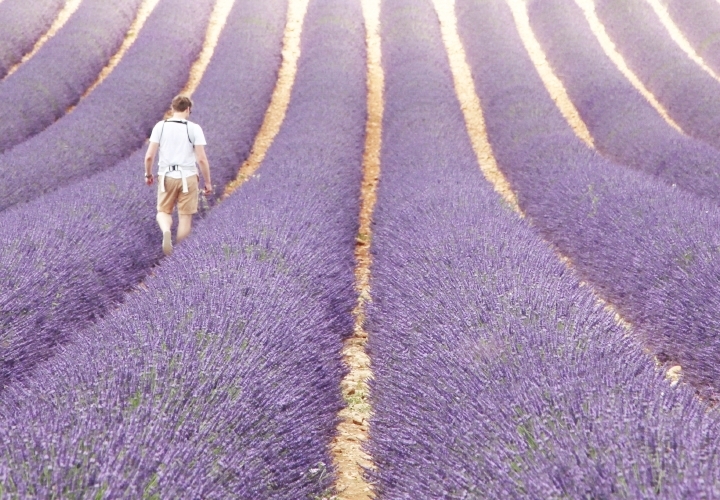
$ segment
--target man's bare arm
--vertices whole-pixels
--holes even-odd
[[[202,174],[205,186],[205,193],[207,194],[211,193],[213,189],[211,180],[209,164],[203,145],[195,145],[194,148],[197,161],[200,167],[200,170]]]
[[[157,154],[159,148],[159,144],[154,142],[150,142],[145,156],[145,174],[146,182],[148,185],[152,184],[153,180],[151,176],[152,172],[152,167],[154,163],[156,154]]]

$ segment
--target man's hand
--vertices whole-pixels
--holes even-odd
[[[212,184],[210,180],[210,176],[209,163],[206,155],[205,150],[203,145],[195,145],[194,148],[197,163],[199,164],[200,170],[205,186],[203,190],[204,195],[209,195],[213,193],[213,189]]]
[[[153,184],[154,180],[154,176],[150,175],[150,177],[146,177],[145,180],[146,185],[150,186],[151,185]]]

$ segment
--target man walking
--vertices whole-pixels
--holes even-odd
[[[210,176],[209,164],[204,147],[206,143],[202,129],[198,124],[188,121],[191,112],[192,102],[189,97],[178,95],[172,101],[172,116],[167,120],[160,121],[153,128],[148,149],[145,156],[145,180],[147,185],[152,185],[154,180],[152,169],[156,155],[159,149],[158,174],[157,220],[163,235],[162,248],[165,255],[172,254],[172,242],[171,233],[173,208],[177,205],[179,219],[176,237],[176,244],[186,238],[190,233],[193,215],[198,211],[199,178],[196,163],[200,165],[200,169],[204,182],[204,194],[208,195],[213,192]]]

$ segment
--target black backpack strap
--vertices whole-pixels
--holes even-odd
[[[161,128],[161,132],[160,136],[158,140],[158,144],[162,143],[161,142],[162,135],[164,130],[164,126],[167,121],[168,120],[164,120]]]

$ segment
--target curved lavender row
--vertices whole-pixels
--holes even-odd
[[[686,38],[708,66],[712,68],[716,73],[720,73],[720,4],[715,0],[694,0],[690,3],[686,0],[665,0],[665,4],[672,19],[682,32]]]
[[[671,390],[654,369],[651,361],[565,268],[535,233],[503,204],[480,173],[464,126],[432,7],[410,0],[385,1],[381,19],[386,86],[382,175],[374,217],[373,248],[373,303],[368,307],[369,350],[373,363],[371,451],[376,467],[378,498],[636,498],[717,491],[712,479],[720,464],[714,454],[718,424],[687,389]],[[709,430],[713,444],[704,441]],[[703,463],[704,453],[714,458]]]
[[[0,5],[0,26],[2,26],[2,37],[0,37],[0,79],[4,78],[10,69],[21,60],[23,56],[31,51],[39,38],[49,29],[58,13],[64,5],[64,0],[34,0],[29,3],[25,0],[5,0]]]
[[[48,496],[51,491],[86,497],[100,490],[108,497],[211,498],[307,498],[325,493],[330,484],[328,444],[334,433],[340,395],[342,337],[351,332],[354,300],[353,253],[365,119],[364,36],[361,12],[356,2],[327,0],[311,4],[304,28],[301,62],[286,122],[267,156],[261,177],[223,203],[146,283],[148,291],[128,295],[126,304],[101,323],[75,339],[65,356],[44,365],[35,378],[14,386],[2,396],[0,428],[0,482],[10,494]]]
[[[720,84],[689,58],[675,43],[657,18],[650,5],[644,0],[594,0],[597,14],[611,38],[631,69],[667,110],[670,115],[688,134],[706,141],[715,147],[720,149]]]
[[[528,7],[533,30],[541,44],[554,71],[561,80],[593,137],[596,148],[614,161],[626,164],[697,194],[720,200],[720,152],[701,141],[684,136],[671,128],[627,80],[607,57],[590,30],[581,10],[572,0],[534,1]]]
[[[4,151],[42,130],[64,115],[69,106],[76,104],[85,91],[90,87],[115,51],[119,48],[141,0],[133,0],[115,5],[103,0],[84,0],[78,9],[65,26],[32,59],[22,66],[0,86],[0,151]]]
[[[192,0],[160,0],[137,39],[112,74],[71,113],[33,137],[0,155],[0,175],[5,180],[0,185],[0,210],[31,199],[78,179],[109,168],[139,147],[148,136],[152,127],[167,109],[172,98],[187,82],[189,68],[201,49],[212,3]]]
[[[716,278],[720,273],[720,210],[715,203],[668,186],[638,172],[612,164],[584,146],[574,135],[550,98],[527,54],[517,33],[508,7],[495,1],[488,4],[463,0],[458,3],[459,29],[475,79],[476,89],[483,107],[489,137],[499,164],[518,196],[520,205],[534,225],[545,238],[571,259],[579,274],[618,309],[621,314],[636,327],[645,345],[661,360],[681,365],[688,381],[701,390],[713,393],[720,389],[720,341],[714,333],[720,329],[720,287]]]
[[[41,360],[51,355],[69,336],[118,303],[125,292],[143,279],[161,256],[155,214],[155,190],[142,185],[144,148],[108,170],[0,214],[0,296],[0,389],[11,380],[28,372]],[[196,110],[192,116],[202,125],[209,143],[208,148],[214,182],[219,187],[236,173],[239,166],[249,153],[251,142],[262,122],[277,76],[287,0],[274,0],[257,5],[252,0],[237,0],[218,43],[212,60],[195,95]]]

